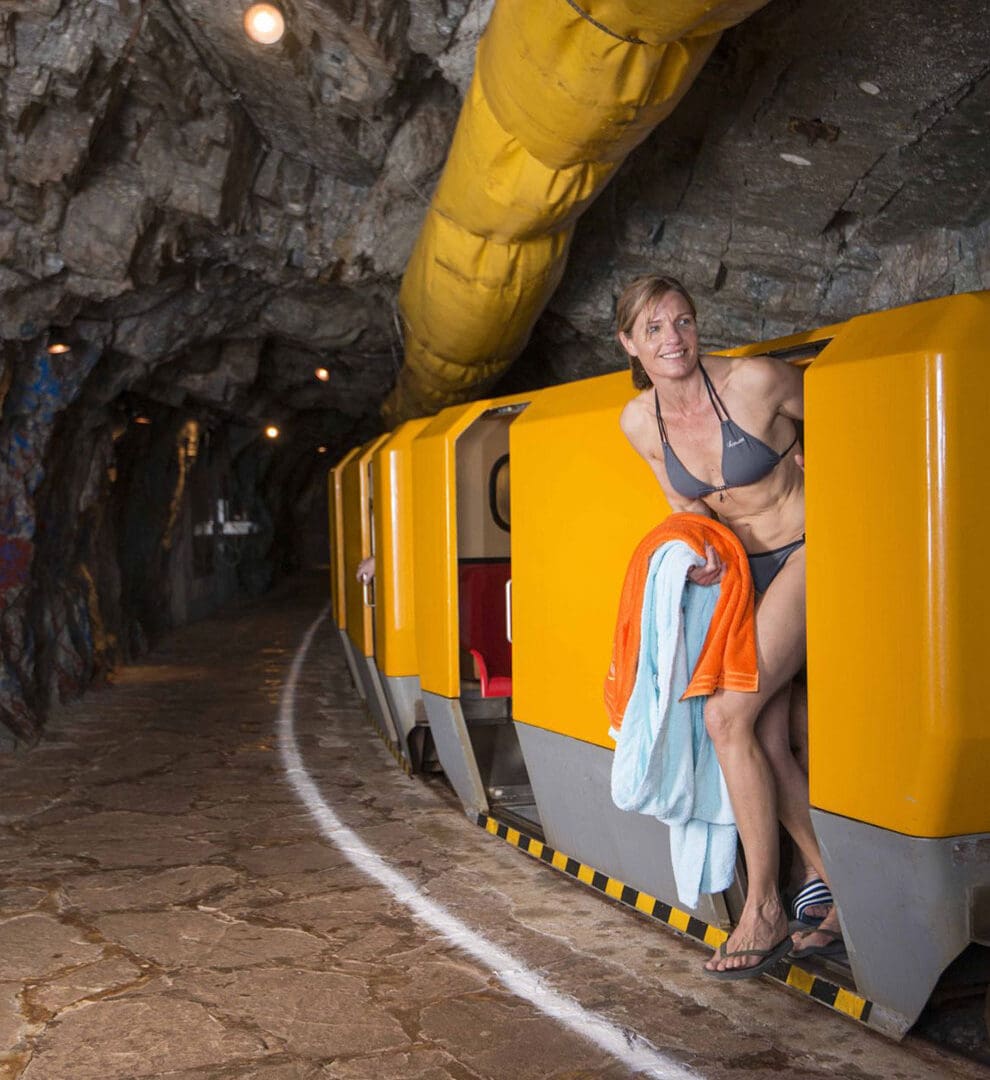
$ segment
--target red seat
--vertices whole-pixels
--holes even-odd
[[[481,694],[482,698],[505,697],[512,697],[512,676],[489,676],[487,665],[481,653],[476,648],[468,650],[475,660],[478,668],[481,687]]]
[[[458,569],[459,599],[459,636],[461,648],[473,656],[478,666],[482,697],[511,697],[512,687],[511,645],[507,635],[505,589],[512,569],[507,559],[493,561],[460,562]]]

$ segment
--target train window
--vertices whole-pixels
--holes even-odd
[[[458,436],[456,443],[456,482],[457,554],[459,559],[509,559],[510,553],[509,432],[512,425],[527,403],[514,404],[487,409]]]
[[[490,470],[488,487],[489,491],[489,508],[492,518],[498,527],[506,532],[510,531],[509,470],[509,454],[504,454],[495,461]]]
[[[795,363],[800,366],[804,366],[814,360],[825,347],[831,342],[832,338],[827,338],[777,349],[766,350],[765,355]]]

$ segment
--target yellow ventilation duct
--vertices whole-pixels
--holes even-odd
[[[497,378],[518,355],[563,272],[574,223],[600,191],[623,159],[676,106],[716,44],[720,33],[764,5],[764,0],[584,0],[583,8],[570,0],[498,0],[479,47],[473,79],[456,128],[448,159],[402,282],[400,302],[406,333],[405,363],[383,412],[391,425],[470,398]]]

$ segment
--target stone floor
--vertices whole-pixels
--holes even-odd
[[[334,630],[322,622],[300,667],[295,702],[296,743],[304,770],[340,827],[333,843],[290,784],[279,742],[279,701],[297,648],[322,607],[323,578],[298,581],[261,605],[245,606],[175,633],[141,664],[119,672],[112,685],[58,710],[37,748],[0,755],[0,1077],[4,1080],[224,1080],[579,1078],[781,1077],[921,1080],[988,1076],[988,1071],[915,1039],[899,1045],[770,982],[716,983],[699,973],[705,949],[651,924],[491,837],[466,818],[443,783],[406,777],[377,737],[352,687]],[[425,925],[414,907],[352,864],[358,844],[367,845],[410,884],[408,892],[474,932],[515,958],[508,974],[461,947],[454,933]],[[657,1050],[653,1064],[639,1068],[608,1048],[589,1015],[633,1047],[639,1037]],[[512,975],[525,984],[531,971],[543,981],[528,998],[506,989]],[[588,1011],[562,1023],[560,994]]]

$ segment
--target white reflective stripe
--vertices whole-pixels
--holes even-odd
[[[277,725],[280,758],[288,781],[315,820],[322,835],[335,845],[355,867],[368,875],[423,922],[495,974],[505,988],[642,1075],[657,1080],[699,1080],[699,1074],[656,1049],[641,1035],[608,1021],[552,987],[503,948],[493,944],[420,892],[417,886],[395,870],[336,817],[305,768],[294,734],[296,685],[313,636],[330,609],[329,603],[309,628],[294,656],[281,695]]]

